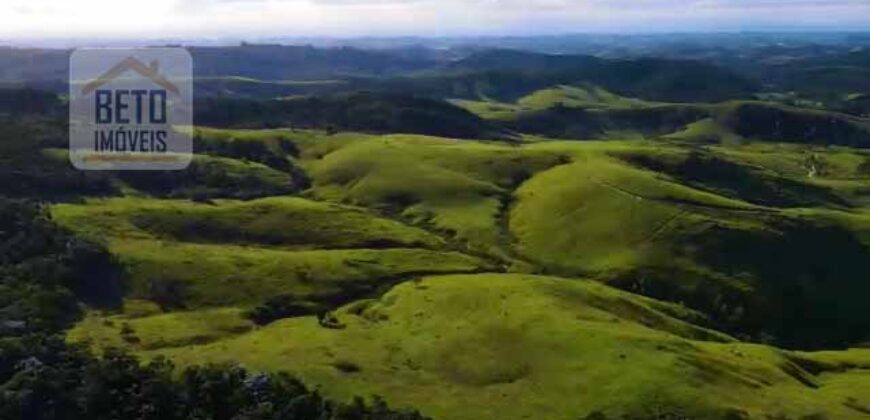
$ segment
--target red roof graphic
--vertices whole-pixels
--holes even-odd
[[[110,82],[129,70],[135,71],[142,76],[148,78],[156,84],[177,95],[181,95],[177,86],[159,74],[159,67],[157,61],[153,61],[149,66],[134,57],[130,56],[120,62],[113,67],[98,78],[84,86],[82,90],[82,95],[88,95],[100,87]]]

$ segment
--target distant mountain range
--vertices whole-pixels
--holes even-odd
[[[652,99],[680,101],[742,99],[757,91],[774,92],[795,91],[816,97],[821,92],[843,94],[867,93],[870,88],[870,35],[860,33],[651,35],[641,36],[571,35],[547,37],[422,39],[418,38],[332,40],[304,39],[294,42],[309,45],[243,44],[231,46],[188,46],[193,56],[200,95],[280,96],[384,89],[393,92],[423,88],[426,94],[440,97],[467,96],[468,84],[480,86],[483,93],[505,99],[557,83],[584,81],[595,83],[618,93]],[[59,91],[66,90],[69,49],[0,48],[0,84],[24,84]],[[317,85],[300,85],[300,82],[319,81]],[[325,83],[340,81],[342,85]]]

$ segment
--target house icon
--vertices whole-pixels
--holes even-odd
[[[86,84],[83,88],[81,94],[85,96],[90,94],[100,87],[119,77],[126,72],[131,70],[148,79],[170,92],[180,96],[180,91],[177,86],[159,74],[159,64],[156,60],[147,65],[135,57],[131,56],[121,61],[96,79]]]

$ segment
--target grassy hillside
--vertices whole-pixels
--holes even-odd
[[[521,114],[547,110],[556,107],[594,109],[605,109],[614,108],[621,109],[642,108],[655,105],[658,103],[617,95],[598,86],[587,83],[576,83],[572,84],[563,84],[534,91],[510,103],[496,101],[491,99],[485,100],[454,99],[452,102],[484,118],[497,121],[506,122],[519,118]]]
[[[579,108],[636,108],[654,104],[640,99],[623,97],[591,84],[573,85],[561,85],[551,88],[540,90],[518,100],[517,104],[527,109],[538,110],[551,108],[558,105]]]
[[[716,106],[699,104],[656,102],[618,95],[599,86],[587,83],[558,85],[534,91],[512,102],[499,102],[492,100],[453,100],[456,104],[482,117],[499,123],[518,132],[555,138],[572,139],[625,139],[670,137],[677,138],[674,133],[689,130],[695,125],[713,116]],[[689,138],[685,135],[686,140],[712,142],[720,138],[709,138],[695,139],[701,135]]]
[[[193,133],[195,157],[188,170],[168,172],[80,172],[68,165],[64,98],[28,89],[0,89],[0,196],[43,201],[50,218],[41,218],[38,204],[3,202],[0,325],[0,405],[62,407],[42,400],[42,390],[67,387],[69,364],[43,332],[68,329],[65,339],[106,358],[74,373],[99,384],[60,393],[79,409],[105,392],[95,369],[106,360],[123,368],[117,380],[135,400],[153,389],[126,383],[137,362],[108,350],[114,348],[185,367],[210,363],[241,363],[252,375],[228,376],[231,369],[208,371],[253,394],[262,394],[263,372],[288,371],[331,400],[380,395],[392,406],[415,408],[436,419],[563,419],[567,420],[734,419],[824,420],[870,418],[870,282],[870,121],[865,117],[867,53],[817,45],[773,45],[766,35],[732,46],[729,36],[711,37],[706,44],[645,45],[598,47],[592,44],[554,54],[470,47],[436,50],[414,47],[394,51],[254,45],[190,49],[196,59],[197,127],[175,127]],[[0,81],[34,83],[65,91],[67,51],[0,50]],[[161,363],[148,368],[168,382],[171,370]],[[294,410],[311,404],[296,399]]]
[[[868,385],[868,377],[856,366],[837,372],[840,356],[793,355],[765,347],[735,343],[725,336],[694,327],[678,318],[698,316],[676,306],[658,303],[582,280],[506,275],[431,277],[399,286],[379,299],[348,305],[335,313],[345,328],[336,330],[320,327],[315,319],[307,317],[283,321],[241,336],[204,345],[156,351],[147,355],[167,355],[182,365],[207,361],[240,361],[252,369],[288,369],[331,395],[343,398],[357,392],[382,394],[393,404],[414,406],[437,418],[464,419],[496,418],[513,419],[528,418],[577,419],[599,412],[614,419],[622,415],[647,416],[664,415],[706,418],[782,416],[792,418],[815,415],[833,418],[858,418],[870,403],[860,390]]]
[[[441,240],[431,234],[377,217],[359,209],[315,203],[300,199],[269,199],[245,203],[220,201],[213,204],[194,204],[189,202],[126,198],[75,204],[56,205],[51,213],[58,223],[86,237],[105,242],[128,269],[128,296],[156,301],[167,309],[230,305],[256,305],[269,297],[284,293],[297,294],[301,299],[325,302],[340,302],[372,292],[380,286],[414,274],[477,271],[487,266],[484,262],[459,254],[418,248],[422,247],[441,248]]]
[[[68,340],[102,347],[119,346],[148,357],[166,355],[180,365],[237,360],[252,370],[289,370],[331,397],[382,394],[391,405],[415,407],[436,418],[614,418],[668,414],[693,418],[859,418],[870,405],[860,390],[867,387],[870,354],[860,349],[832,351],[868,342],[870,326],[865,307],[870,237],[870,178],[866,153],[857,149],[757,142],[709,145],[683,141],[556,141],[538,136],[534,142],[513,144],[410,135],[382,135],[282,129],[252,130],[201,128],[196,131],[202,160],[225,160],[307,180],[306,190],[296,197],[280,196],[249,200],[171,200],[122,184],[126,197],[52,205],[54,220],[80,235],[103,241],[128,271],[122,311],[93,311],[69,333]],[[278,321],[258,327],[249,318],[251,309],[282,296],[305,310],[277,316]],[[604,112],[615,112],[627,100],[591,90],[560,89],[554,97],[599,101]],[[661,104],[625,105],[625,113],[661,108]],[[748,342],[763,342],[818,352],[791,352]]]
[[[865,339],[863,327],[869,321],[860,309],[868,225],[861,209],[868,200],[864,153],[845,150],[809,151],[798,146],[756,146],[695,149],[626,142],[594,143],[546,142],[518,147],[420,136],[325,135],[317,132],[281,130],[243,131],[199,130],[201,138],[222,154],[226,144],[260,144],[266,160],[283,157],[310,177],[309,198],[345,205],[290,199],[204,203],[126,199],[55,207],[60,223],[97,238],[113,238],[119,253],[139,268],[131,271],[133,296],[145,298],[156,294],[193,305],[251,305],[283,289],[307,300],[338,302],[372,293],[379,287],[418,273],[463,272],[489,269],[590,276],[622,288],[671,301],[680,301],[709,315],[718,327],[753,339],[806,348],[847,345]],[[201,270],[219,281],[245,285],[229,292],[190,273]],[[796,276],[802,279],[786,297],[776,294]],[[764,316],[771,304],[780,308],[780,317]],[[843,292],[848,296],[835,305],[829,302]],[[838,328],[826,327],[826,319],[837,319]],[[806,256],[816,254],[823,263],[813,263]],[[482,259],[466,258],[448,251],[456,251]],[[369,208],[386,218],[353,206]],[[190,263],[202,269],[183,270]],[[826,283],[825,294],[814,290]]]
[[[750,158],[727,160],[714,155],[669,148],[588,144],[574,147],[585,152],[569,165],[560,166],[533,177],[516,192],[518,199],[510,214],[510,228],[520,254],[550,273],[592,276],[624,288],[671,301],[681,301],[712,316],[722,328],[760,338],[768,334],[783,345],[805,347],[840,345],[861,341],[868,319],[856,294],[866,294],[867,250],[864,239],[867,225],[860,216],[824,217],[820,214],[854,214],[859,203],[850,201],[837,186],[836,171],[811,179],[805,174],[786,176],[755,166]],[[816,153],[814,160],[848,162],[841,154]],[[768,154],[757,153],[754,162],[757,166]],[[729,149],[733,153],[753,154],[750,149]],[[554,144],[539,144],[535,148],[553,148]],[[797,210],[800,206],[815,207],[820,210]],[[613,155],[636,165],[612,160]],[[837,318],[837,328],[828,323]],[[867,187],[866,181],[853,181]]]
[[[514,101],[499,102],[492,100],[455,100],[457,105],[518,132],[567,139],[660,139],[701,144],[735,144],[751,142],[774,142],[821,145],[835,145],[862,148],[870,147],[870,120],[858,116],[829,111],[808,109],[762,101],[733,101],[716,104],[652,102],[615,94],[596,85],[586,84],[566,85],[562,84],[538,90]]]
[[[792,159],[794,169],[784,173],[764,167],[763,154],[750,152],[739,153],[735,148],[721,148],[714,151],[699,149],[692,150],[672,149],[662,149],[651,151],[628,151],[617,154],[620,158],[637,166],[671,176],[683,184],[763,206],[788,207],[828,206],[851,207],[852,203],[835,189],[814,181],[814,177],[809,176],[813,171],[824,172],[821,176],[828,179],[847,172],[854,175],[854,165],[850,173],[846,167],[841,171],[834,166],[840,162],[847,163],[854,156],[828,152],[822,154],[781,147],[771,150],[766,155],[778,154],[777,159]]]
[[[289,197],[275,197],[244,202],[236,201],[219,201],[209,204],[199,204],[188,201],[156,200],[129,198],[92,201],[83,205],[59,205],[54,208],[54,215],[61,223],[68,224],[83,234],[96,238],[119,236],[130,238],[173,240],[204,243],[233,243],[307,249],[332,248],[336,249],[399,246],[437,249],[442,243],[441,239],[424,231],[382,218],[362,209]]]
[[[724,147],[701,152],[628,143],[574,145],[554,143],[515,147],[411,136],[320,135],[313,132],[203,130],[203,140],[217,144],[240,141],[268,145],[269,157],[291,152],[312,181],[311,197],[369,207],[419,227],[414,238],[358,235],[366,231],[384,231],[386,220],[369,228],[340,210],[340,222],[321,222],[333,214],[322,207],[264,201],[249,205],[190,206],[170,211],[142,210],[130,217],[149,240],[183,241],[192,245],[220,245],[277,246],[294,249],[400,248],[415,247],[454,249],[485,258],[507,269],[589,275],[661,298],[684,301],[708,313],[725,328],[752,334],[772,334],[778,339],[790,334],[784,320],[761,320],[756,312],[771,302],[766,297],[758,298],[760,281],[789,277],[803,268],[769,270],[769,264],[753,260],[748,250],[731,262],[715,256],[722,247],[750,245],[750,250],[781,235],[805,235],[808,241],[829,241],[850,251],[833,258],[825,270],[838,265],[859,270],[862,251],[853,236],[863,237],[863,217],[824,217],[797,209],[814,206],[842,213],[862,204],[862,154],[842,152],[812,153],[796,148],[765,149],[758,147]],[[811,334],[792,345],[815,346],[818,340],[853,340],[846,328]],[[829,275],[839,276],[837,290],[858,290],[857,277],[832,273],[815,276],[811,284]],[[806,245],[795,244],[783,250],[783,259],[801,255]],[[182,248],[217,261],[215,248]],[[848,317],[850,312],[831,314],[821,301],[818,316]],[[781,303],[794,306],[808,301],[799,294]],[[728,264],[745,267],[743,272],[734,273]],[[286,233],[268,228],[272,226],[286,226]],[[419,228],[429,229],[442,238],[426,234]],[[817,176],[807,177],[813,166]],[[154,281],[140,278],[145,286]],[[861,317],[848,322],[864,323]]]
[[[511,228],[521,247],[531,255],[548,260],[555,265],[560,261],[569,261],[573,268],[594,271],[605,271],[633,265],[631,256],[638,247],[657,248],[652,242],[679,217],[687,216],[685,209],[706,207],[747,211],[757,210],[753,206],[657,179],[653,173],[642,171],[593,155],[534,177],[517,191],[518,201],[511,214]]]
[[[221,308],[182,312],[163,313],[158,306],[146,301],[128,300],[124,314],[105,315],[95,312],[90,313],[73,329],[68,333],[68,339],[72,342],[88,342],[102,349],[111,347],[135,350],[154,350],[208,343],[241,334],[253,330],[254,324],[244,317],[244,311],[237,308]]]
[[[502,213],[510,199],[512,189],[536,172],[558,165],[567,157],[557,152],[525,150],[517,147],[414,136],[386,136],[355,141],[337,140],[332,145],[321,143],[303,147],[303,159],[313,180],[312,196],[324,199],[349,202],[377,208],[405,219],[418,225],[433,229],[461,243],[467,251],[510,259],[501,227]]]

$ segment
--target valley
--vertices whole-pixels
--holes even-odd
[[[0,48],[0,357],[0,418],[55,419],[43,406],[76,414],[68,419],[194,419],[469,420],[870,419],[870,123],[866,110],[867,39],[855,35],[711,34],[707,37],[666,35],[629,37],[478,39],[470,46],[448,39],[380,48],[257,44],[194,46],[195,123],[171,128],[192,135],[194,158],[182,171],[78,171],[69,165],[67,99],[67,49]]]
[[[870,213],[860,186],[870,183],[858,168],[868,156],[860,150],[773,144],[689,146],[680,141],[534,141],[518,144],[403,135],[328,134],[314,131],[202,129],[204,141],[290,141],[299,156],[285,156],[309,176],[311,187],[298,198],[264,197],[251,200],[150,198],[130,191],[125,198],[94,199],[51,207],[54,221],[83,236],[104,241],[127,269],[130,280],[122,311],[94,311],[69,332],[69,340],[99,347],[121,347],[147,358],[166,356],[182,365],[206,362],[238,362],[257,370],[286,370],[339,399],[366,392],[439,418],[524,418],[545,412],[547,418],[581,418],[598,412],[619,416],[662,410],[700,418],[731,414],[849,417],[870,405],[861,391],[870,362],[867,352],[859,348],[822,353],[800,351],[859,346],[870,323],[865,311],[867,247],[870,243]],[[292,318],[259,326],[245,315],[275,295],[286,295],[299,309]],[[824,176],[808,177],[807,156],[827,162]],[[326,311],[340,324],[330,329],[317,321]],[[814,274],[793,284],[785,296],[782,287],[810,271]],[[524,400],[530,387],[546,399]],[[712,393],[730,397],[692,404]]]

